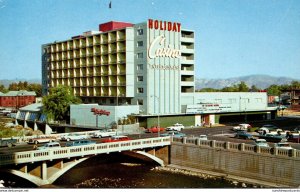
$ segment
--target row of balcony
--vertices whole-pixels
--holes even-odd
[[[51,78],[54,79],[58,79],[75,78],[93,77],[102,76],[124,76],[126,75],[126,71],[125,70],[121,70],[119,71],[109,71],[93,72],[74,72],[73,73],[71,72],[61,73],[63,72],[51,72]]]
[[[80,68],[90,67],[103,66],[112,66],[110,65],[117,66],[122,66],[126,63],[124,58],[121,60],[97,60],[93,61],[87,60],[89,61],[83,60],[77,60],[76,62],[72,61],[64,62],[51,62],[51,70],[67,69]]]
[[[95,35],[87,37],[81,37],[67,41],[64,42],[54,43],[50,45],[50,49],[45,50],[49,53],[49,51],[53,53],[58,52],[70,50],[74,49],[78,49],[87,47],[91,47],[95,45],[106,44],[112,43],[125,41],[126,40],[125,31],[119,31],[115,32],[110,32],[108,33]]]
[[[60,61],[73,59],[80,58],[86,58],[98,56],[102,56],[117,55],[125,55],[125,53],[126,49],[124,48],[120,49],[114,49],[106,51],[105,50],[101,51],[100,50],[93,52],[79,52],[81,51],[75,52],[65,53],[55,54],[51,54],[50,58],[46,58],[49,59],[46,61]]]
[[[123,89],[119,90],[112,87],[112,88],[103,87],[103,88],[96,89],[86,88],[88,89],[77,88],[73,88],[73,91],[76,96],[80,96],[95,97],[99,96],[104,97],[118,97],[126,95],[126,89]]]

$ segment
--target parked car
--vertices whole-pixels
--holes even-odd
[[[103,143],[114,142],[127,141],[131,140],[129,137],[120,135],[115,135],[117,136],[113,136],[109,138],[102,141]]]
[[[89,139],[89,137],[90,136],[81,134],[75,133],[69,133],[71,134],[63,135],[61,138],[61,140],[65,141],[78,140],[85,139]]]
[[[30,138],[28,141],[29,144],[37,144],[44,143],[53,142],[57,139],[55,137],[47,136],[39,136],[35,138]]]
[[[293,142],[300,143],[300,133],[298,132],[287,132],[286,137],[288,140],[288,141]]]
[[[255,145],[258,146],[265,147],[269,147],[269,145],[265,139],[256,139],[255,141]]]
[[[66,143],[66,147],[77,146],[87,145],[96,144],[96,141],[86,140],[78,140],[76,141],[69,141]]]
[[[263,132],[268,133],[272,131],[277,131],[278,127],[274,125],[270,124],[266,124],[268,125],[263,125],[263,126],[259,128],[257,132],[261,134],[265,133]],[[279,129],[278,131],[280,131]]]
[[[201,140],[208,140],[207,135],[200,135],[199,138]]]
[[[184,137],[186,137],[186,134],[176,131],[171,131],[164,133],[159,136],[164,137],[169,136],[176,137],[181,137],[179,138]]]
[[[261,135],[257,136],[261,139],[264,139],[269,142],[276,142],[274,143],[282,142],[286,142],[287,140],[284,135],[276,135],[268,133],[265,135]]]
[[[60,148],[60,146],[61,148],[60,143],[56,142],[49,142],[51,143],[46,143],[45,145],[38,147],[37,146],[37,150],[43,150],[56,148]]]
[[[176,123],[177,124],[173,124],[173,125],[166,128],[167,131],[182,131],[183,128],[184,130],[184,126],[182,124]]]
[[[245,124],[240,124],[237,126],[235,126],[232,128],[233,130],[234,131],[244,130],[247,131],[249,127],[249,130],[252,126],[249,124],[247,124],[243,123]]]
[[[252,134],[250,134],[245,131],[238,131],[235,136],[235,138],[246,139],[253,139],[253,138]]]
[[[286,149],[293,149],[289,143],[284,142],[280,142],[275,144],[274,145],[275,148]]]
[[[115,136],[116,135],[116,131],[111,129],[107,129],[109,130],[100,130],[96,132],[93,133],[92,137],[100,138],[107,137]]]
[[[161,127],[155,126],[152,127],[145,130],[147,131],[144,132],[149,133],[156,133],[165,131],[165,129]]]
[[[0,138],[0,147],[10,147],[15,146],[15,144],[19,141],[17,139],[9,138],[6,139]]]

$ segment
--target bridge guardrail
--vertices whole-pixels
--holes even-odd
[[[0,165],[15,164],[27,163],[39,161],[51,160],[56,159],[69,158],[79,156],[95,155],[96,154],[115,152],[128,151],[132,150],[139,149],[154,147],[169,145],[171,144],[171,137],[158,137],[156,138],[151,138],[135,140],[118,142],[108,143],[103,143],[83,146],[67,147],[63,147],[54,149],[42,150],[27,151],[23,152],[17,152],[10,154],[4,154],[0,155]]]

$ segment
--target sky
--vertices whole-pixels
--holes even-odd
[[[167,21],[180,22],[185,29],[191,29],[195,31],[195,37],[196,77],[212,79],[227,78],[259,74],[263,74],[278,77],[287,77],[300,79],[300,0],[111,0],[112,9],[109,9],[110,0],[0,0],[0,79],[41,79],[41,45],[57,41],[66,40],[90,30],[98,30],[98,25],[113,20],[134,23],[146,22],[149,18]]]

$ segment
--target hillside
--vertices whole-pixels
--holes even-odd
[[[253,85],[261,89],[264,89],[268,87],[273,84],[281,85],[285,84],[289,84],[293,81],[300,81],[299,79],[295,79],[284,77],[276,77],[265,75],[248,75],[250,76],[245,76],[232,78],[222,79],[196,79],[196,90],[204,88],[212,88],[219,89],[237,84],[243,81],[250,87]]]

